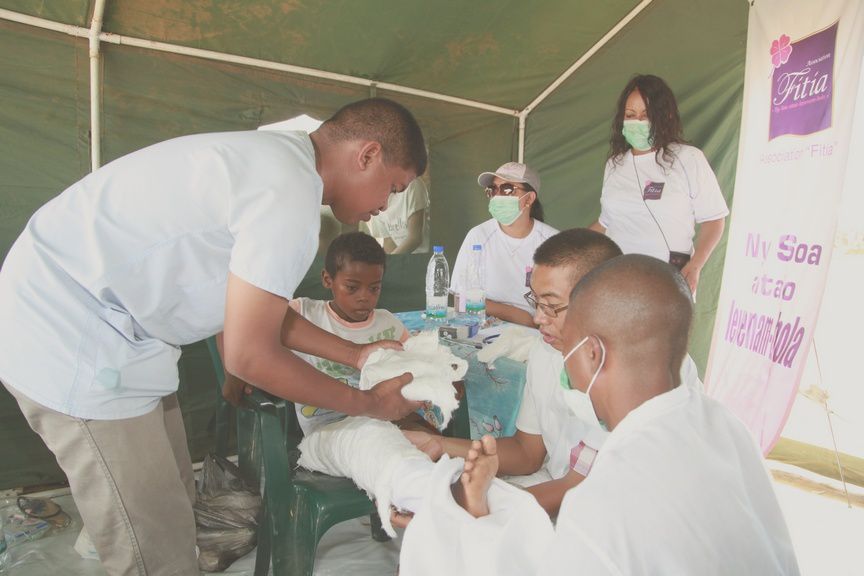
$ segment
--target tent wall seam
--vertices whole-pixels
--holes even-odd
[[[347,75],[265,60],[188,47],[105,32],[99,32],[95,39],[98,41],[147,49],[279,71],[305,76],[364,86],[436,100],[514,117],[518,117],[520,111],[476,101],[390,83],[386,83]],[[0,19],[65,33],[77,37],[90,38],[92,30],[72,25],[57,22],[0,8]]]
[[[106,0],[97,0],[89,30],[0,8],[0,18],[80,37],[88,37],[90,49],[91,117],[91,163],[94,170],[99,167],[101,160],[100,95],[100,41],[183,55],[280,71],[369,87],[372,92],[382,89],[484,110],[519,118],[517,160],[524,163],[526,127],[528,115],[654,0],[643,0],[522,110],[510,109],[476,101],[398,85],[304,67],[161,42],[110,33],[101,31]]]
[[[632,20],[654,0],[643,0],[635,7],[575,62],[543,91],[519,113],[519,133],[518,162],[524,162],[526,120],[528,115],[598,51],[614,37]]]

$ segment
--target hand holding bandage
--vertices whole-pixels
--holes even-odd
[[[444,417],[441,427],[446,427],[454,410],[458,407],[455,388],[452,383],[462,379],[466,373],[468,366],[467,361],[454,355],[446,346],[439,344],[437,334],[433,332],[424,332],[407,340],[404,344],[404,350],[377,350],[371,354],[362,369],[359,386],[363,390],[371,389],[379,382],[408,372],[413,375],[413,380],[401,389],[405,399],[430,402],[440,408]]]

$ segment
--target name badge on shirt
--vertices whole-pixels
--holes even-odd
[[[643,190],[643,200],[658,200],[661,198],[663,189],[665,184],[664,182],[657,182],[647,181],[647,182]]]

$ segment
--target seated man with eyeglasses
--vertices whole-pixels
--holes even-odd
[[[578,397],[582,392],[571,390],[564,372],[562,331],[566,320],[569,298],[573,288],[584,275],[601,264],[621,254],[619,247],[605,235],[585,228],[576,228],[561,232],[542,243],[533,255],[534,267],[530,282],[531,289],[523,298],[535,309],[533,318],[543,338],[532,347],[527,364],[527,377],[514,437],[498,439],[499,475],[508,476],[509,482],[525,487],[551,516],[556,516],[564,494],[587,476],[596,454],[608,435],[608,431],[597,424]],[[421,432],[405,432],[406,436],[435,460],[442,452],[454,457],[466,457],[471,446],[470,440],[436,437]],[[682,363],[681,382],[700,389],[702,385],[695,365],[688,354]]]
[[[522,163],[508,162],[493,172],[483,172],[478,178],[478,184],[484,187],[492,218],[471,229],[467,234],[457,256],[451,277],[451,292],[459,299],[467,288],[467,273],[474,245],[480,245],[485,276],[486,311],[488,315],[510,322],[534,327],[533,311],[521,297],[528,286],[528,277],[534,252],[539,245],[559,231],[543,222],[543,210],[538,198],[540,187],[540,178],[534,170]]]

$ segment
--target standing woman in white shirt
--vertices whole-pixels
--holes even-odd
[[[485,172],[479,175],[478,182],[485,190],[492,218],[471,229],[466,236],[457,256],[451,281],[451,292],[459,296],[466,286],[466,274],[474,245],[482,246],[485,276],[486,314],[507,321],[534,327],[533,311],[524,298],[524,294],[529,290],[528,275],[533,264],[534,250],[548,238],[559,231],[543,222],[543,210],[538,198],[540,179],[536,172],[523,163],[508,162],[493,172]]]
[[[635,75],[620,94],[612,127],[609,156],[605,168],[601,200],[601,215],[591,228],[607,234],[627,253],[638,253],[650,255],[673,264],[680,270],[695,295],[701,271],[721,238],[728,209],[715,175],[701,150],[685,143],[682,126],[675,97],[666,82],[654,75]]]

